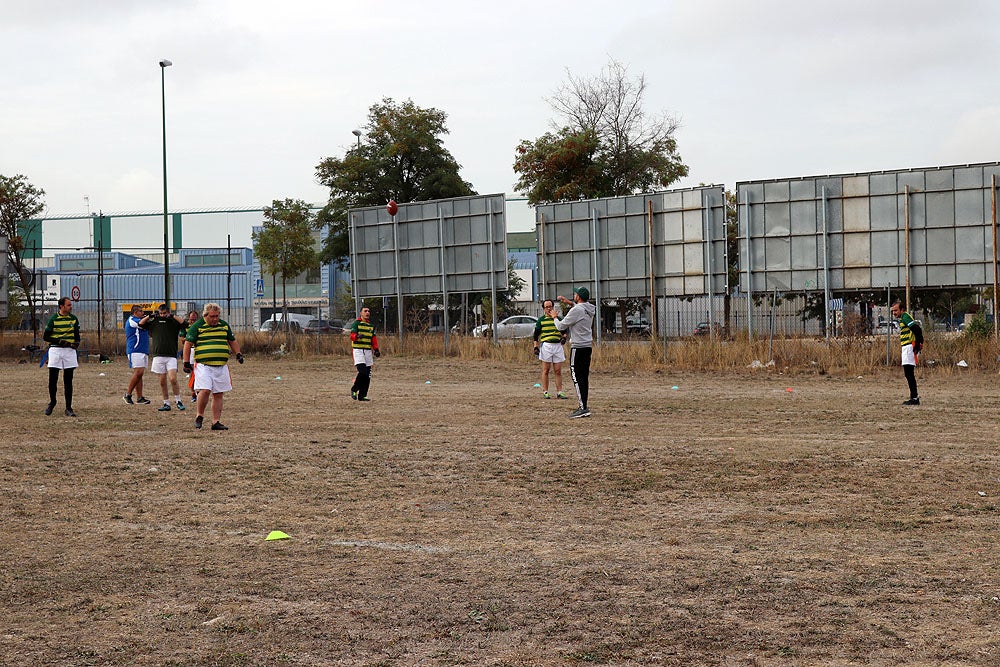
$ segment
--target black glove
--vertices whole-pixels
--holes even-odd
[[[193,367],[190,361],[187,361],[183,362],[183,369],[185,373],[189,374],[193,372]]]
[[[376,348],[376,349],[373,350],[373,353],[374,357],[379,358],[381,355],[380,350]]]
[[[922,349],[922,344],[918,343],[914,343],[913,345],[914,353],[919,353]]]
[[[568,338],[565,334],[563,335],[562,335],[560,340],[560,344],[564,345],[567,343],[568,339]]]
[[[75,341],[70,344],[70,346],[74,349],[78,349],[80,345],[80,343],[79,341]]]
[[[539,356],[540,352],[540,348],[538,347],[534,347],[533,349],[533,353],[535,357]]]
[[[244,357],[241,352],[236,354],[236,359],[239,364],[243,364],[244,362]]]

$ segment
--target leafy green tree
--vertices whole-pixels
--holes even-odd
[[[356,317],[352,283],[348,280],[340,280],[335,291],[336,295],[333,305],[333,316],[337,317],[345,321],[352,320]]]
[[[288,324],[287,299],[285,295],[288,278],[293,278],[318,264],[318,260],[313,233],[313,215],[308,204],[301,200],[284,199],[286,200],[273,200],[272,206],[264,208],[264,218],[262,229],[253,233],[254,250],[263,270],[274,275],[281,274],[283,319],[287,330]]]
[[[954,323],[957,313],[965,313],[975,304],[979,291],[975,288],[953,287],[955,288],[921,290],[913,293],[913,301],[912,305],[915,310],[925,311],[937,320],[945,320],[950,324]],[[930,323],[924,323],[925,332],[931,330]]]
[[[641,323],[643,314],[651,305],[650,299],[646,297],[620,297],[612,300],[613,306],[602,303],[601,307],[602,323],[604,328],[609,332],[615,332],[616,324],[620,322],[620,328],[617,332],[623,335],[648,335],[640,329],[628,330],[629,320],[634,320]]]
[[[517,305],[516,296],[526,284],[525,280],[518,276],[514,268],[515,262],[512,258],[508,263],[508,288],[504,291],[497,291],[497,316],[498,320],[517,314],[521,314],[521,311]],[[493,308],[490,292],[469,294],[469,304],[479,304],[482,308],[482,316],[485,321],[491,321],[493,316]],[[460,319],[461,314],[459,311],[455,320]]]
[[[726,189],[724,194],[725,204],[725,220],[727,267],[727,283],[729,288],[723,298],[724,316],[723,314],[725,332],[728,336],[731,319],[731,295],[733,291],[739,284],[740,275],[739,240],[739,220],[737,196],[735,192]]]
[[[514,167],[520,177],[516,187],[527,195],[529,204],[580,199],[601,196],[593,193],[606,192],[609,188],[607,175],[598,157],[600,146],[596,133],[590,130],[581,130],[564,127],[554,132],[546,133],[534,141],[522,141],[518,147]]]
[[[335,261],[342,267],[346,267],[350,250],[346,211],[353,208],[384,205],[390,198],[402,203],[475,195],[472,185],[462,179],[459,173],[461,166],[444,146],[442,136],[447,133],[445,112],[432,108],[420,108],[410,100],[400,103],[386,97],[383,101],[370,107],[366,126],[357,146],[349,149],[343,157],[326,157],[316,168],[317,181],[330,189],[329,200],[318,216],[318,223],[331,228],[321,255],[322,262]]]
[[[804,296],[803,305],[797,313],[802,322],[816,320],[820,328],[821,335],[826,336],[826,308],[825,291],[819,286],[815,291],[807,291]],[[883,304],[885,300],[885,290],[864,290],[859,292],[831,290],[830,299],[843,298],[846,303],[863,304],[865,309],[870,304]],[[855,325],[856,333],[870,333],[870,322],[866,319]],[[755,294],[755,303],[759,303],[759,297]]]
[[[38,325],[35,313],[34,293],[31,289],[33,274],[30,268],[26,266],[24,259],[24,244],[19,223],[35,218],[45,210],[44,191],[32,185],[24,175],[18,175],[11,177],[0,175],[0,236],[8,237],[8,259],[11,267],[18,277],[22,291],[27,299],[32,321],[32,330],[37,331]]]
[[[993,323],[986,320],[985,316],[981,314],[976,314],[965,328],[963,333],[966,337],[977,339],[984,339],[992,335]]]
[[[508,290],[497,292],[498,313],[498,317],[503,318],[516,314],[520,314],[515,298],[525,286],[527,281],[521,278],[515,271],[514,267],[515,263],[513,259],[508,262]],[[488,302],[489,295],[485,297]]]
[[[917,319],[926,319],[928,316],[937,320],[943,319],[953,323],[959,313],[964,313],[975,307],[979,289],[956,287],[946,289],[930,288],[914,289],[911,293],[910,313]],[[845,302],[862,304],[862,315],[873,306],[887,306],[885,289],[874,289],[858,291],[831,291],[831,298],[844,298]],[[803,306],[797,314],[804,320],[816,319],[819,323],[822,331],[825,336],[825,294],[821,288],[816,291],[806,293]],[[894,288],[888,302],[898,299],[905,300],[905,290],[901,288]],[[865,318],[858,328],[861,333],[869,333],[874,323]],[[922,323],[925,331],[932,330],[931,322],[926,321]]]
[[[553,130],[534,140],[523,140],[516,149],[514,169],[519,175],[517,190],[526,193],[529,204],[576,199],[627,195],[667,186],[689,173],[677,151],[675,134],[680,122],[665,113],[651,115],[646,112],[643,102],[646,86],[645,76],[630,77],[626,66],[612,59],[599,75],[588,78],[568,74],[568,79],[548,102],[560,118],[553,121]]]

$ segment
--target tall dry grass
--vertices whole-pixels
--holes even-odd
[[[706,370],[863,375],[899,366],[899,343],[892,337],[887,350],[885,337],[859,337],[831,339],[795,338],[758,339],[749,343],[745,337],[715,341],[700,337],[667,342],[642,340],[608,341],[594,348],[593,367],[599,371]],[[410,334],[402,342],[394,335],[380,335],[380,348],[388,355],[439,357],[445,356],[465,360],[485,360],[504,363],[533,362],[531,340],[499,341],[463,336],[450,336],[446,350],[442,335]],[[920,357],[922,372],[951,374],[961,372],[996,372],[1000,367],[1000,345],[992,338],[979,338],[955,333],[930,333]],[[350,339],[344,335],[311,335],[256,332],[237,333],[243,353],[252,356],[307,358],[318,356],[350,354]],[[27,359],[27,354],[21,349],[32,342],[31,332],[0,332],[0,358],[8,360]],[[110,332],[102,337],[103,351],[90,344],[90,353],[121,354],[124,343],[119,332]],[[961,361],[967,362],[965,369],[956,365]]]
[[[785,372],[814,372],[820,374],[835,373],[853,375],[869,374],[891,367],[899,367],[899,342],[894,336],[887,346],[885,337],[859,336],[827,340],[814,338],[780,338],[748,342],[745,337],[724,341],[688,340],[668,344],[665,355],[659,357],[667,366],[688,369],[732,370],[754,368],[758,361],[762,370],[775,369]],[[948,374],[973,370],[995,372],[1000,366],[997,356],[1000,345],[994,340],[947,333],[933,333],[928,336],[919,360],[923,371]],[[964,360],[968,367],[962,368],[956,364]],[[639,354],[640,363],[644,363],[646,354]]]
[[[899,366],[899,342],[892,337],[887,348],[885,337],[868,336],[833,339],[797,338],[777,338],[772,342],[765,339],[748,342],[744,336],[729,340],[686,339],[668,342],[665,348],[661,341],[623,341],[607,342],[595,347],[593,361],[594,370],[627,370],[646,371],[662,369],[736,371],[755,370],[800,373],[863,375]],[[978,339],[962,335],[934,333],[928,335],[924,350],[920,356],[922,371],[940,373],[968,372],[976,370],[994,372],[1000,367],[997,357],[1000,346],[992,339]],[[502,341],[496,344],[489,340],[454,335],[449,342],[447,356],[470,360],[489,360],[503,362],[517,362],[532,359],[530,341]],[[442,336],[407,336],[401,349],[396,337],[381,337],[381,346],[389,354],[439,357],[445,354]],[[959,368],[956,363],[965,360],[968,368]]]

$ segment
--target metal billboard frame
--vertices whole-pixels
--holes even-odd
[[[879,288],[889,284],[939,288],[990,285],[993,279],[991,219],[993,181],[1000,178],[1000,162],[745,182],[736,183],[740,222],[741,291],[811,291],[823,286],[839,290],[863,290]]]
[[[645,297],[654,305],[652,328],[656,331],[656,299],[660,296],[695,296],[723,294],[728,290],[725,218],[725,188],[721,184],[641,194],[540,205],[536,207],[536,236],[538,240],[538,293],[541,299],[556,294],[569,295],[574,287],[586,285],[596,303],[603,299]],[[602,330],[598,308],[598,332]]]
[[[996,188],[1000,173],[1000,162],[972,164],[742,182],[737,183],[739,222],[740,289],[751,294],[755,291],[804,292],[823,288],[827,305],[833,290],[872,290],[904,285],[908,305],[911,287],[938,288],[997,285],[996,236]]]
[[[490,291],[492,303],[496,303],[496,293],[508,289],[505,205],[504,193],[398,204],[397,215],[391,216],[384,206],[348,210],[352,287],[357,309],[364,298],[397,297],[398,322],[403,322],[403,297],[430,294],[441,294],[446,305],[449,293]],[[447,338],[448,320],[445,308],[445,330]]]

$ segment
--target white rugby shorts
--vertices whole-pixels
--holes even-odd
[[[148,355],[144,353],[131,353],[129,356],[129,364],[130,368],[145,368],[148,364]]]
[[[544,362],[559,363],[565,362],[566,358],[564,348],[562,344],[554,342],[542,342],[540,345],[539,359]]]
[[[372,366],[374,362],[373,350],[369,349],[353,348],[353,357],[355,366],[362,363],[368,366]]]
[[[193,390],[198,391],[205,389],[210,390],[212,394],[227,392],[232,390],[232,385],[231,376],[227,365],[221,366],[212,366],[205,364],[198,364]]]
[[[164,356],[154,356],[150,368],[151,372],[155,374],[165,374],[169,371],[177,371],[178,366],[176,357]]]
[[[50,368],[63,369],[70,369],[78,367],[78,358],[76,349],[63,347],[51,347],[48,351],[48,358],[47,365]]]
[[[901,347],[901,364],[915,366],[916,364],[916,359],[912,343]]]

